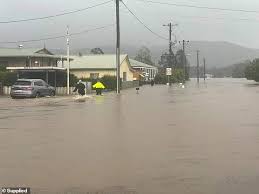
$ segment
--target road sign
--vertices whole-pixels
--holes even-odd
[[[166,68],[166,74],[167,76],[171,76],[172,74],[172,68]]]

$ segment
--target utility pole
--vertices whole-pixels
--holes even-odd
[[[120,23],[119,6],[119,1],[121,0],[116,0],[116,30],[117,34],[116,47],[116,70],[117,86],[117,94],[121,93],[120,92]]]
[[[191,42],[189,40],[185,41],[187,40],[182,40],[182,44],[183,56],[184,57],[183,60],[183,65],[184,77],[184,81],[186,81],[186,77],[187,67],[185,66],[187,66],[186,62],[187,63],[185,47],[186,47],[186,43],[187,43]],[[178,42],[181,44],[181,41]]]
[[[184,64],[184,68],[183,66],[184,70],[184,81],[186,81],[186,61],[185,48],[185,40],[183,40],[183,50]]]
[[[167,66],[169,69],[170,67],[172,71],[173,65],[172,60],[173,56],[172,45],[172,28],[173,26],[177,26],[177,24],[173,24],[170,22],[169,24],[165,25],[162,26],[168,26],[169,28],[169,51],[168,62]],[[168,77],[168,82],[171,86],[171,80],[169,74]]]
[[[171,22],[167,25],[169,25],[169,48],[170,60],[170,64],[169,64],[172,68],[172,63],[171,59],[172,53],[172,23]]]
[[[169,67],[169,69],[170,67],[172,72],[172,23],[171,22],[168,24],[169,28],[169,65],[168,63]],[[172,82],[171,84],[171,81],[170,76],[168,76],[168,82],[171,87]]]
[[[69,26],[67,26],[67,95],[71,94],[70,93],[70,77],[69,79],[70,71],[70,42],[69,35],[70,37],[69,32]]]
[[[198,74],[200,74],[199,67],[199,52],[201,51],[197,50],[197,83],[199,83],[199,79],[200,75]]]
[[[203,59],[204,65],[204,82],[206,79],[206,59],[205,58]]]

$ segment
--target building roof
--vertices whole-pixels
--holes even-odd
[[[55,55],[45,48],[40,49],[34,48],[0,48],[0,57],[41,57],[56,58],[60,58],[60,56]]]
[[[129,59],[130,63],[133,68],[139,67],[152,68],[157,68],[157,67],[150,65],[137,61],[133,59]]]
[[[73,69],[116,69],[116,55],[110,54],[105,54],[103,55],[94,55],[76,56],[72,56],[70,57],[74,59],[73,60],[70,64],[70,68]],[[121,55],[120,56],[120,64],[125,60],[127,59],[128,55],[124,54],[123,54]]]

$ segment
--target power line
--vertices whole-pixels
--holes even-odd
[[[71,33],[70,36],[75,36],[79,35],[93,31],[104,29],[106,29],[106,28],[114,26],[116,24],[111,24],[109,25],[108,25],[96,28],[88,30],[84,30],[80,32],[75,33]]]
[[[46,16],[34,18],[25,19],[15,20],[4,21],[0,21],[0,24],[4,24],[15,23],[31,21],[47,19],[52,18],[68,15],[80,12],[82,12],[89,9],[97,7],[103,5],[107,4],[113,1],[114,0],[108,0],[110,1],[105,1],[105,2],[94,5],[84,8],[71,11],[61,13],[53,15]]]
[[[178,15],[174,15],[177,17],[183,18],[198,19],[210,21],[213,20],[223,20],[225,21],[227,19],[233,21],[239,21],[248,22],[246,21],[254,22],[258,22],[259,20],[250,18],[229,18],[219,17],[213,18],[206,16],[188,16]]]
[[[170,40],[162,36],[155,32],[150,28],[136,16],[129,8],[123,1],[121,1],[125,7],[138,21],[149,31],[156,36],[160,38],[166,40]]]
[[[156,4],[167,5],[181,7],[185,7],[201,9],[215,10],[220,11],[226,11],[237,12],[254,13],[259,13],[259,11],[253,10],[237,9],[232,9],[216,7],[199,6],[186,4],[180,4],[164,2],[160,2],[151,0],[137,0],[143,2]]]
[[[34,39],[26,40],[12,41],[0,42],[0,44],[14,44],[21,43],[36,42],[50,40],[58,39],[62,38],[66,38],[68,36],[64,35],[59,35],[61,36],[56,36],[44,38]],[[108,25],[92,29],[88,30],[84,30],[80,32],[72,33],[71,32],[70,36],[76,36],[86,33],[93,31],[104,29],[115,25],[113,24],[109,24],[111,25]]]

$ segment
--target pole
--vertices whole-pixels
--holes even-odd
[[[172,24],[170,21],[169,26],[169,69],[170,67],[172,72]],[[168,82],[170,86],[172,84],[171,81],[170,77],[172,76],[168,76],[168,80],[170,82]]]
[[[199,68],[199,50],[197,50],[197,83],[199,83],[199,73],[200,75]]]
[[[173,59],[172,42],[172,28],[173,26],[177,26],[177,24],[173,24],[170,22],[169,24],[165,25],[162,26],[169,26],[169,53],[167,59],[168,65],[167,63],[167,68],[171,68],[171,72],[172,71],[173,65],[172,59]],[[169,75],[167,76],[169,85],[171,85],[171,80]],[[172,72],[171,73],[172,75]]]
[[[203,59],[204,65],[204,82],[206,79],[206,59],[205,58]]]
[[[60,52],[61,57],[60,55],[61,59],[61,67],[64,68],[63,60],[62,51],[61,53],[61,48],[60,49],[59,48]]]
[[[49,79],[48,70],[46,70],[46,83],[48,84],[49,83]]]
[[[116,0],[116,30],[117,34],[116,49],[116,70],[117,86],[117,94],[121,93],[120,92],[120,24],[119,5],[119,1],[121,0]]]
[[[171,58],[172,50],[172,23],[169,23],[169,50],[170,56]],[[169,65],[172,66],[172,64]],[[171,59],[170,62],[171,64]]]
[[[183,61],[184,65],[183,63],[184,78],[184,81],[186,81],[186,61],[185,48],[185,40],[183,40],[183,57],[184,57]]]
[[[57,75],[57,70],[55,70],[54,75],[54,82],[55,90],[56,92],[57,82],[57,78],[56,73]]]
[[[70,55],[69,57],[70,53],[70,49],[69,45],[70,47],[69,32],[69,26],[67,26],[67,65],[68,63],[67,68],[67,95],[71,94],[70,93],[70,77],[69,79],[70,71]]]

